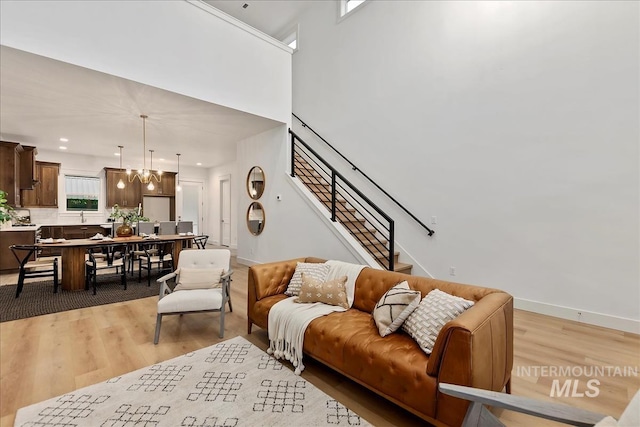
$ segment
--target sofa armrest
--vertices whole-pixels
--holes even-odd
[[[457,318],[447,323],[438,336],[426,370],[429,375],[437,377],[437,382],[456,384],[489,390],[500,391],[510,381],[513,364],[513,297],[505,292],[493,292],[484,297]],[[437,406],[438,420],[441,414],[454,414],[466,411],[467,402],[438,393]],[[461,420],[442,419],[447,424],[458,425]]]
[[[250,267],[248,275],[248,300],[249,306],[262,299],[271,296],[284,293],[294,272],[298,262],[304,262],[306,258],[299,258],[290,260],[256,265]]]

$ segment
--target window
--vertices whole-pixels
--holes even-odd
[[[346,15],[355,9],[359,6],[363,4],[366,0],[342,0],[341,3],[341,16],[345,16]]]
[[[295,53],[298,49],[298,27],[296,24],[295,29],[291,30],[291,28],[287,33],[288,35],[282,38],[281,37],[282,44],[283,43],[290,47]]]
[[[98,202],[101,185],[101,179],[96,177],[76,176],[67,175],[65,178],[66,202],[66,207],[67,211],[98,211]]]

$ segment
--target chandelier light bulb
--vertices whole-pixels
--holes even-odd
[[[125,184],[122,179],[120,179],[117,184],[117,188],[119,189],[123,189],[125,188]]]
[[[131,175],[132,171],[130,167],[127,167],[126,171],[127,175]]]
[[[176,187],[176,191],[180,192],[182,189],[180,185],[178,184]]]
[[[155,187],[153,183],[154,182],[149,182],[148,187],[147,185],[148,190],[152,191],[156,188]]]

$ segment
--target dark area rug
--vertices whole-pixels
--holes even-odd
[[[152,274],[151,286],[149,288],[144,274],[141,284],[137,282],[137,274],[133,277],[127,276],[127,290],[124,290],[118,274],[98,275],[97,294],[93,295],[92,289],[85,291],[63,291],[59,285],[57,293],[53,294],[53,280],[29,283],[25,283],[19,298],[15,299],[16,285],[10,285],[0,286],[0,322],[3,322],[64,311],[131,300],[159,295],[159,285],[156,281],[160,274]]]

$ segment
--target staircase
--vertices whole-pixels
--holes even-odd
[[[389,253],[393,245],[385,237],[380,225],[375,224],[374,214],[348,192],[344,186],[335,183],[335,175],[332,181],[332,174],[320,166],[308,153],[299,149],[303,147],[296,146],[293,152],[292,162],[293,166],[293,175],[297,176],[310,192],[331,212],[333,201],[333,188],[335,184],[335,220],[341,224],[383,268],[388,269],[389,265]],[[399,262],[399,252],[393,251],[393,271],[411,274],[412,265]],[[363,212],[369,213],[372,219],[368,220]]]

